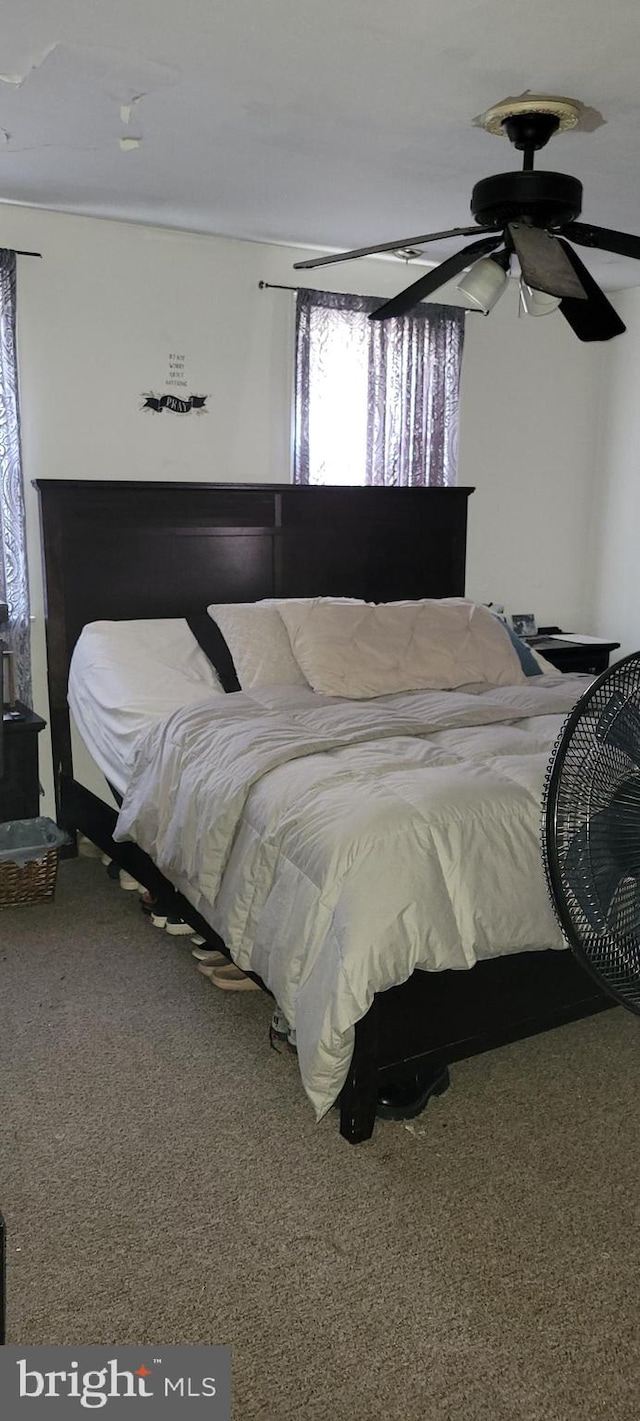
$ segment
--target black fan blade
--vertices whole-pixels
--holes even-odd
[[[478,234],[478,223],[470,227],[464,227],[412,237],[377,245],[322,257],[301,261],[294,264],[294,270],[309,269],[380,253],[418,246],[434,241],[460,236]],[[498,228],[484,228],[489,232],[502,230]]]
[[[402,292],[382,305],[370,314],[369,320],[382,320],[402,315],[467,267],[472,259],[489,254],[503,241],[500,234],[468,245],[436,267],[426,273]]]
[[[563,238],[558,238],[587,295],[587,301],[566,298],[561,300],[559,309],[578,338],[583,342],[605,341],[625,332],[626,327],[617,313],[579,258],[577,254]]]
[[[612,926],[622,914],[633,919],[624,926],[637,932],[640,928],[637,918],[637,889],[634,889],[632,905],[629,890],[632,883],[637,885],[640,874],[640,837],[637,832],[640,821],[640,778],[634,774],[620,784],[605,809],[593,815],[572,840],[564,864],[566,880],[591,927],[598,932]],[[617,899],[617,912],[613,901]]]
[[[570,297],[574,299],[585,299],[586,293],[554,234],[525,222],[511,222],[508,228],[520,265],[523,279],[528,286],[557,297]]]
[[[562,235],[569,240],[578,244],[600,249],[620,255],[640,260],[640,236],[622,233],[616,231],[578,222],[573,222],[566,225],[562,230]]]
[[[621,751],[634,765],[640,772],[640,710],[632,701],[628,700],[618,691],[614,691],[607,702],[595,726],[595,738],[606,746]]]

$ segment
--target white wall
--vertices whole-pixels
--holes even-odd
[[[501,601],[508,611],[534,611],[540,625],[556,624],[567,630],[591,632],[591,565],[587,554],[595,463],[595,445],[603,355],[601,346],[580,344],[558,312],[541,318],[517,318],[517,289],[514,282],[489,317],[467,316],[463,370],[459,480],[476,486],[471,502],[466,591],[478,601]]]
[[[39,250],[43,259],[19,259],[19,358],[32,608],[34,615],[34,704],[48,716],[37,500],[30,481],[37,478],[101,478],[278,481],[289,479],[294,295],[258,289],[259,280],[294,284],[295,249],[206,237],[11,206],[0,206],[1,245]],[[589,631],[585,618],[591,603],[585,541],[592,489],[596,397],[602,356],[598,348],[580,346],[557,315],[538,320],[518,321],[515,292],[509,291],[489,318],[468,316],[461,397],[460,482],[477,487],[470,503],[468,592],[479,599],[500,601],[510,610],[534,610],[540,619]],[[370,260],[304,274],[304,284],[384,295],[400,290],[405,273],[396,262]],[[185,353],[189,392],[209,395],[206,416],[155,415],[141,410],[143,391],[163,391],[170,351]],[[52,808],[49,746],[41,741],[42,778],[47,790],[46,813]]]
[[[597,477],[592,517],[593,535],[592,623],[597,633],[621,641],[618,657],[640,650],[640,401],[638,373],[640,369],[640,289],[616,294],[615,305],[627,327],[627,333],[607,346],[603,369],[603,396],[597,455]]]

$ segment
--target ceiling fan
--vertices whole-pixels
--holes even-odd
[[[582,184],[573,176],[533,168],[534,153],[546,145],[555,132],[577,126],[581,106],[569,99],[525,98],[496,105],[483,116],[483,125],[488,131],[505,134],[516,149],[523,152],[523,170],[493,175],[474,184],[470,208],[476,225],[427,234],[295,263],[295,269],[307,269],[375,254],[419,247],[431,241],[478,234],[478,226],[486,234],[465,246],[371,313],[372,321],[401,316],[471,265],[471,270],[459,288],[472,308],[488,313],[504,289],[513,256],[520,262],[522,308],[529,314],[542,314],[558,308],[580,341],[606,341],[625,331],[625,324],[569,243],[595,248],[640,260],[640,237],[579,222],[582,202]]]

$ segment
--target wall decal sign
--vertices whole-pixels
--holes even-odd
[[[181,414],[187,414],[193,411],[200,414],[207,413],[205,406],[208,396],[192,395],[185,399],[174,395],[165,395],[159,396],[150,392],[142,395],[144,401],[142,409],[160,413],[165,409]]]
[[[161,394],[151,391],[143,393],[141,409],[159,413],[165,410],[179,414],[188,414],[192,412],[205,415],[208,411],[205,407],[209,395],[187,395],[186,361],[184,354],[169,351],[168,362],[168,372],[164,384],[166,389],[179,389],[182,393]]]

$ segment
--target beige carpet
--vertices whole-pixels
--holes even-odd
[[[123,892],[94,860],[63,863],[54,904],[0,911],[0,1202],[9,1226],[9,1340],[15,1342],[229,1342],[233,1347],[235,1421],[326,1421],[637,1421],[639,1410],[640,1021],[619,1010],[454,1067],[451,1091],[408,1125],[379,1122],[372,1142],[353,1149],[340,1139],[336,1112],[317,1126],[299,1082],[296,1061],[268,1048],[269,1002],[262,994],[221,994],[194,970],[187,940],[171,939],[144,920],[135,894]]]

